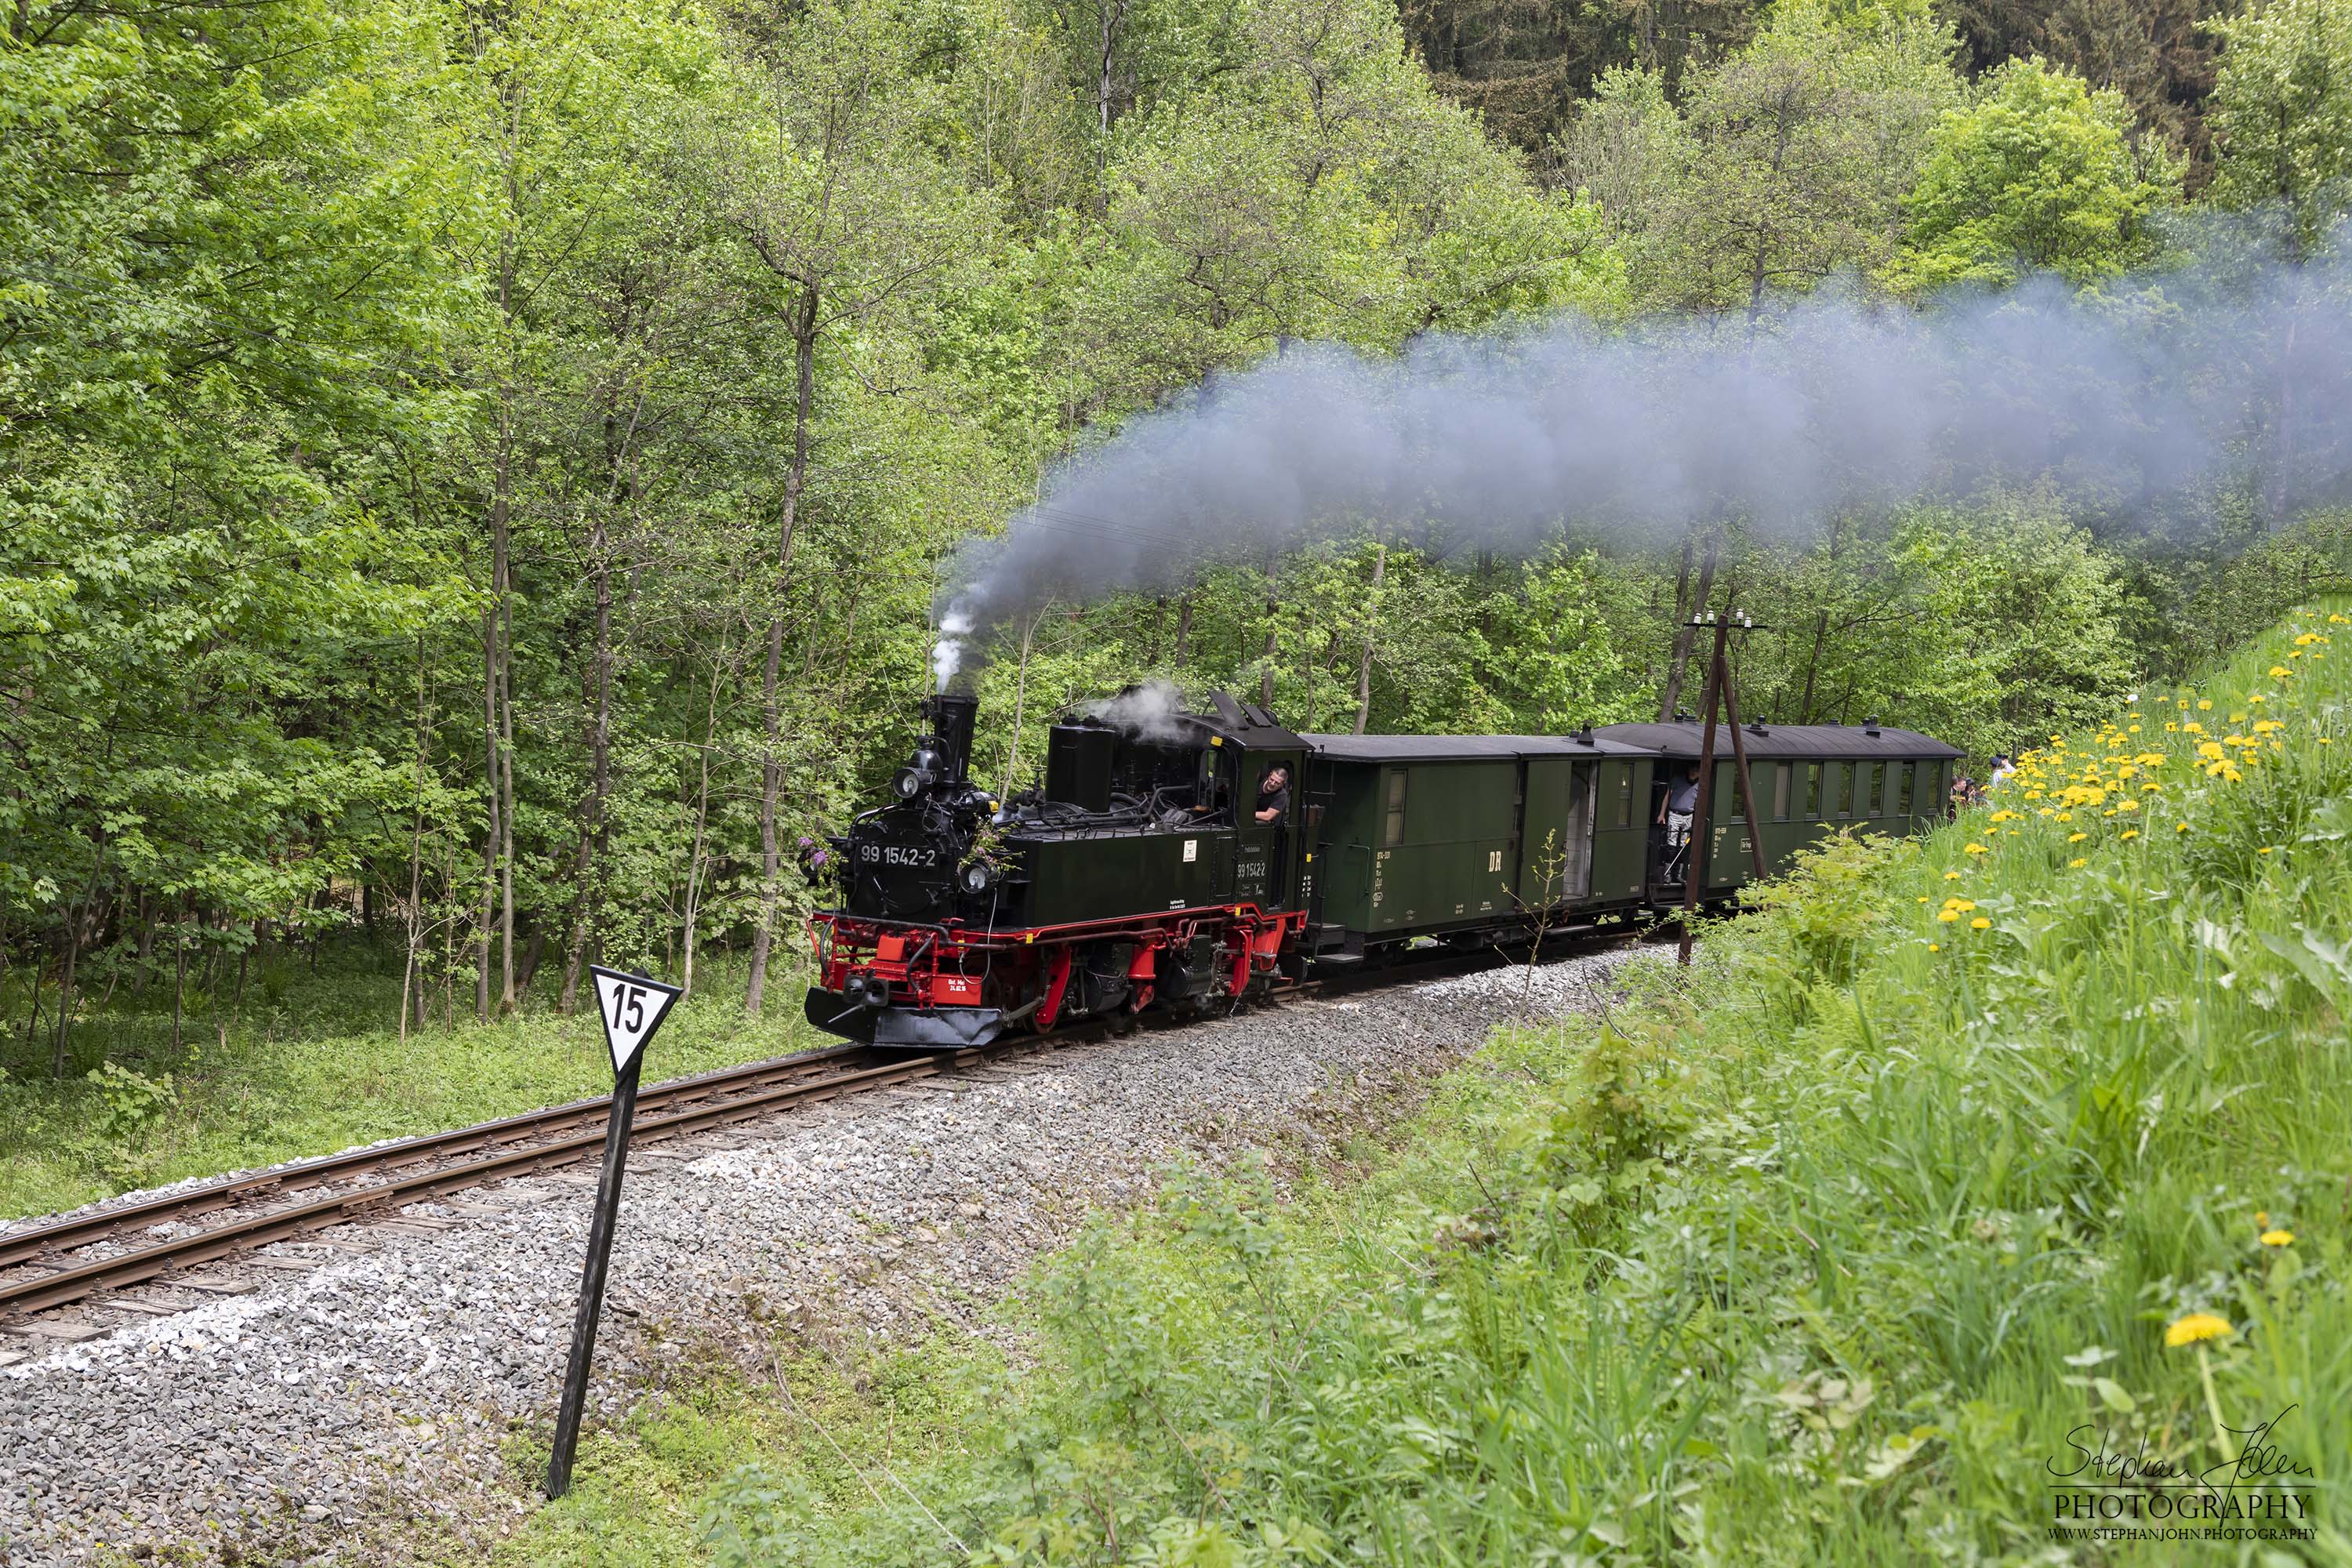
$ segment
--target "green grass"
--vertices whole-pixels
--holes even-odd
[[[2325,605],[2209,676],[2184,710],[2155,693],[2109,737],[2078,739],[1990,805],[1923,843],[1831,845],[1755,914],[1716,931],[1689,977],[1654,963],[1612,1018],[1497,1038],[1388,1146],[1280,1198],[1269,1184],[1173,1175],[1150,1212],[1105,1219],[1039,1272],[1017,1309],[1035,1357],[1010,1368],[936,1346],[924,1371],[950,1391],[927,1437],[875,1458],[898,1400],[836,1385],[828,1426],[864,1434],[856,1464],[799,1436],[772,1396],[740,1384],[646,1501],[634,1456],[593,1450],[590,1500],[537,1514],[516,1559],[805,1563],[1846,1563],[2352,1561],[2352,1301],[2344,1290],[2352,1207],[2352,620]],[[2221,1461],[2215,1429],[2279,1417],[2272,1445],[2311,1473],[2310,1538],[2280,1542],[2053,1542],[2052,1474],[2090,1439],[2206,1470]],[[2239,780],[2202,773],[2195,746],[2278,720]],[[2221,1316],[2232,1331],[2202,1346],[2167,1347],[2167,1327],[2194,1310]]]
[[[498,1023],[412,1027],[404,1044],[398,1035],[398,959],[354,949],[331,955],[316,974],[291,958],[256,967],[239,1005],[228,993],[189,1012],[178,1051],[172,1049],[168,987],[142,999],[119,987],[112,1004],[76,1024],[75,1059],[64,1079],[52,1078],[47,1049],[22,1041],[26,998],[15,985],[0,1045],[0,1217],[48,1213],[134,1188],[342,1149],[361,1142],[449,1128],[610,1090],[611,1069],[592,1005],[567,1018],[538,1005]],[[759,1022],[742,1015],[742,972],[709,965],[665,1026],[647,1065],[648,1077],[673,1078],[825,1044],[801,1017],[801,981],[784,975]]]

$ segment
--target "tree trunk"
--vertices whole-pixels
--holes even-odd
[[[1706,609],[1717,558],[1717,540],[1710,533],[1700,565],[1695,595],[1686,601],[1678,579],[1676,628],[1666,680],[1663,690],[1659,722],[1671,721],[1678,705],[1696,633],[1690,622]],[[1686,538],[1683,566],[1685,578],[1689,570],[1691,544]]]
[[[1364,734],[1368,723],[1371,671],[1376,638],[1378,603],[1384,580],[1385,547],[1383,543],[1376,547],[1375,566],[1371,580],[1372,620],[1369,621],[1359,667],[1357,687],[1357,710],[1352,733]]]
[[[582,877],[576,900],[572,947],[558,1010],[569,1016],[577,1005],[579,976],[593,948],[601,957],[601,879],[605,865],[608,837],[605,808],[611,790],[612,584],[610,534],[605,512],[600,508],[591,538],[593,617],[590,702],[591,782],[583,811],[581,864]]]
[[[172,1020],[172,1048],[175,1054],[182,1047],[182,1026],[186,973],[185,927],[184,921],[174,921],[175,975]]]
[[[492,608],[495,617],[495,651],[490,676],[494,682],[493,701],[498,712],[495,765],[488,782],[494,797],[495,850],[499,870],[501,1016],[513,1011],[519,999],[514,942],[515,795],[513,775],[511,552],[516,354],[520,331],[516,316],[517,259],[513,228],[500,235],[498,277],[499,317],[506,329],[503,365],[498,393],[492,506]],[[521,139],[524,77],[513,77],[503,174],[509,221],[519,224],[521,206],[519,144]]]
[[[1177,670],[1183,669],[1187,659],[1193,616],[1193,601],[1192,594],[1188,592],[1181,599],[1171,668]]]
[[[716,746],[717,719],[723,675],[731,666],[731,658],[722,657],[712,660],[704,742],[698,750],[699,778],[695,811],[695,825],[685,889],[681,944],[681,991],[690,994],[693,988],[698,920],[704,879],[710,791],[710,756]]]
[[[757,1016],[761,1009],[772,943],[772,928],[779,894],[780,858],[777,820],[781,785],[780,687],[783,630],[783,600],[801,499],[807,471],[814,391],[814,360],[818,331],[819,297],[814,287],[803,284],[793,325],[795,357],[795,402],[793,454],[787,469],[779,532],[777,572],[763,671],[763,741],[761,816],[761,875],[759,918],[754,930],[745,1002],[746,1014]]]
[[[53,1078],[62,1079],[65,1073],[68,1046],[69,1023],[73,1005],[76,963],[79,945],[80,921],[77,912],[68,910],[60,931],[60,980],[53,1063]]]
[[[485,782],[488,812],[483,855],[483,880],[474,950],[476,974],[475,997],[477,1022],[487,1023],[490,1015],[490,937],[494,919],[501,835],[497,702],[498,637],[495,603],[486,603],[483,612]]]
[[[1016,677],[1016,692],[1012,731],[1003,786],[999,797],[1009,798],[1012,794],[1021,737],[1025,703],[1025,679],[1035,630],[1046,611],[1042,606],[1028,621],[1024,628],[1020,658]]]
[[[1278,595],[1273,563],[1269,562],[1267,569],[1267,592],[1265,603],[1266,627],[1260,677],[1260,705],[1270,709],[1274,700],[1274,668],[1278,651]]]
[[[1828,617],[1825,610],[1817,613],[1816,631],[1808,662],[1797,723],[1811,724],[1813,721],[1816,679],[1825,643]]]
[[[1097,72],[1097,90],[1099,131],[1107,134],[1111,121],[1110,106],[1114,85],[1114,67],[1118,31],[1129,0],[1098,0],[1099,11]]]

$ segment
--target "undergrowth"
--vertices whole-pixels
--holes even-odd
[[[398,972],[378,973],[365,952],[344,952],[315,973],[291,959],[266,967],[238,998],[197,996],[186,1009],[178,1047],[173,1045],[168,987],[143,997],[125,990],[76,1026],[81,1056],[63,1077],[53,1077],[43,1048],[0,1026],[8,1052],[0,1052],[0,1218],[47,1214],[136,1188],[449,1128],[609,1091],[612,1071],[592,1005],[567,1017],[540,1005],[492,1024],[412,1027],[405,1040],[384,1021],[397,1016]],[[648,1066],[649,1078],[676,1077],[825,1044],[801,1016],[799,979],[773,986],[764,1019],[745,1019],[740,974],[714,964],[665,1025]]]

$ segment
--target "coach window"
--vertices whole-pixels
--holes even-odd
[[[1833,789],[1837,816],[1851,818],[1853,815],[1855,777],[1859,765],[1848,763],[1833,763],[1834,774]]]
[[[1897,783],[1896,815],[1907,818],[1913,815],[1914,780],[1915,764],[1907,762],[1898,765]]]
[[[1804,816],[1808,818],[1819,818],[1822,815],[1822,765],[1817,763],[1806,765],[1806,783],[1804,799]]]
[[[1794,764],[1783,763],[1774,766],[1775,780],[1773,787],[1773,817],[1777,822],[1789,820],[1791,788],[1791,779]]]
[[[1614,764],[1615,795],[1612,821],[1614,827],[1624,828],[1631,826],[1633,802],[1633,767],[1632,763]]]
[[[1875,817],[1885,814],[1885,788],[1886,766],[1884,763],[1874,763],[1870,766],[1867,803],[1867,815]]]
[[[1404,835],[1407,771],[1399,767],[1390,773],[1388,783],[1383,842],[1387,846],[1395,846],[1402,841]]]

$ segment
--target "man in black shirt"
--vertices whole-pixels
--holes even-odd
[[[1290,802],[1288,769],[1280,763],[1266,772],[1261,782],[1258,807],[1255,814],[1255,820],[1262,825],[1273,825],[1285,819]]]

